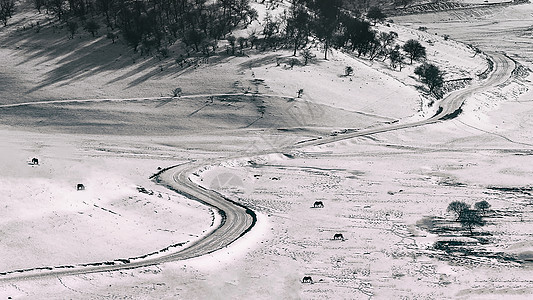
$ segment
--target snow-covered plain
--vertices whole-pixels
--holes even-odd
[[[416,115],[421,105],[408,69],[401,73],[388,70],[378,62],[358,61],[343,53],[334,53],[330,61],[319,60],[308,66],[291,69],[276,65],[276,56],[289,57],[289,52],[222,58],[217,62],[180,72],[171,62],[132,62],[115,55],[116,70],[97,69],[101,55],[87,58],[65,47],[63,56],[15,31],[1,38],[11,42],[0,51],[2,85],[0,89],[2,104],[61,99],[157,97],[180,85],[186,94],[200,94],[253,91],[294,97],[298,88],[304,88],[304,99],[291,100],[283,97],[189,98],[162,100],[34,105],[0,109],[1,137],[1,243],[0,272],[19,268],[82,263],[135,256],[179,242],[192,241],[214,227],[212,210],[152,183],[148,178],[160,168],[195,159],[206,160],[239,154],[246,158],[200,169],[194,181],[221,192],[259,212],[257,227],[231,246],[204,257],[133,270],[26,281],[0,283],[0,296],[18,299],[52,298],[209,299],[432,299],[455,298],[473,299],[530,298],[533,293],[531,266],[480,257],[450,257],[428,248],[438,237],[423,229],[428,216],[446,217],[446,205],[453,200],[475,201],[488,200],[495,209],[509,213],[482,228],[493,236],[487,248],[528,258],[532,250],[530,194],[494,190],[489,187],[529,187],[533,177],[531,103],[527,92],[531,78],[518,75],[505,85],[470,98],[459,118],[436,124],[308,148],[286,155],[246,156],[255,150],[275,148],[334,131],[373,126]],[[393,25],[403,38],[434,39],[430,59],[443,63],[450,76],[473,76],[487,67],[484,59],[474,55],[472,49],[434,34],[431,22],[447,12],[414,17],[417,23],[410,30]],[[465,19],[446,15],[446,33],[468,42],[480,33],[464,30]],[[486,31],[483,50],[491,50],[495,42],[486,19],[468,20],[470,26]],[[531,9],[531,4],[499,9],[493,14],[524,19],[523,9]],[[526,65],[530,57],[507,42],[498,46],[515,54],[518,61]],[[109,49],[109,41],[84,38],[88,50]],[[341,76],[346,65],[353,65],[356,72],[351,79]],[[76,43],[43,28],[43,34],[57,35],[58,43]],[[301,284],[302,276],[312,276],[315,284]],[[39,166],[27,165],[34,155],[42,160]],[[75,183],[86,183],[86,191],[75,191]],[[138,192],[138,186],[154,191],[154,196]],[[324,201],[325,208],[311,208],[315,201]],[[421,24],[429,28],[429,34],[415,30]],[[342,233],[346,240],[332,240],[335,233]],[[494,26],[511,27],[514,23],[496,22]]]

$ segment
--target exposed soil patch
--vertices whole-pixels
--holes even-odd
[[[487,189],[498,191],[509,193],[512,193],[517,194],[515,193],[531,196],[533,195],[533,187],[505,187],[491,186]]]

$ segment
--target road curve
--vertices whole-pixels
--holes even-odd
[[[427,119],[415,122],[403,123],[368,129],[326,138],[306,141],[299,144],[297,148],[316,145],[321,145],[338,141],[349,139],[356,137],[364,136],[420,126],[439,122],[448,119],[453,118],[456,114],[460,113],[462,107],[467,98],[473,94],[496,86],[505,83],[510,77],[515,67],[515,63],[502,53],[490,52],[487,54],[494,63],[494,68],[488,79],[482,82],[474,84],[463,89],[452,92],[439,102],[439,106],[435,115]]]
[[[90,266],[50,267],[11,271],[4,273],[0,273],[0,282],[27,280],[51,277],[85,274],[123,270],[151,266],[172,261],[183,260],[200,256],[219,250],[229,245],[250,230],[256,224],[256,216],[254,212],[245,207],[226,198],[214,191],[205,189],[195,184],[189,180],[189,174],[198,167],[200,167],[200,163],[193,163],[176,166],[166,170],[155,176],[156,181],[170,189],[191,199],[198,201],[215,208],[222,217],[222,223],[204,238],[192,243],[182,250],[162,256],[125,262],[117,260],[111,262],[101,263],[97,266]]]
[[[201,162],[195,162],[166,169],[155,177],[156,181],[170,189],[187,197],[204,203],[217,209],[222,217],[222,222],[217,228],[203,238],[189,245],[184,249],[162,256],[125,262],[115,261],[110,265],[58,267],[50,267],[11,271],[0,274],[0,282],[27,280],[48,277],[64,276],[130,269],[155,265],[166,262],[181,260],[201,256],[223,248],[232,243],[252,228],[257,220],[254,213],[245,207],[226,198],[214,191],[206,189],[190,181],[189,176],[192,172],[201,166]],[[428,119],[416,122],[390,125],[344,134],[301,142],[294,146],[246,154],[246,156],[253,156],[284,152],[310,146],[331,143],[352,138],[419,126],[435,123],[445,119],[454,114],[460,109],[466,99],[472,94],[501,84],[508,80],[514,68],[514,62],[501,53],[490,53],[489,55],[494,63],[494,69],[489,78],[485,81],[451,93],[441,101],[436,115]]]

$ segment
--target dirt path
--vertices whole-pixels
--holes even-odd
[[[114,271],[150,266],[172,261],[183,260],[208,254],[228,246],[247,232],[252,229],[256,221],[255,215],[251,210],[224,197],[214,191],[205,189],[189,180],[189,175],[206,162],[193,162],[193,163],[171,167],[155,177],[159,182],[169,188],[194,200],[200,201],[217,209],[222,217],[222,221],[219,227],[215,229],[200,240],[179,251],[157,257],[134,260],[117,260],[86,265],[46,267],[12,271],[0,273],[0,282],[36,279],[46,277],[52,277]],[[311,146],[327,144],[347,139],[430,124],[448,119],[459,111],[465,100],[472,94],[501,84],[510,78],[514,63],[504,55],[500,53],[488,53],[494,62],[494,70],[486,81],[452,93],[442,100],[439,106],[439,112],[434,116],[428,119],[416,122],[392,125],[329,137],[315,139],[302,142],[297,145],[271,150],[248,153],[246,157],[284,152]],[[67,100],[42,103],[86,102],[107,101],[128,101],[120,99],[95,99],[93,100]],[[25,105],[42,104],[41,102],[19,103],[14,105]],[[197,95],[192,97],[204,97],[217,95]],[[241,156],[223,158],[219,161],[240,157]],[[211,165],[218,161],[211,161]],[[13,105],[0,107],[9,107]]]

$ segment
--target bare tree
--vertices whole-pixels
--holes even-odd
[[[401,51],[400,50],[400,46],[398,45],[396,45],[391,51],[389,54],[390,64],[393,69],[396,69],[396,67],[400,67],[399,68],[400,73],[402,71],[403,63],[403,55]]]
[[[244,53],[244,48],[247,43],[247,39],[243,37],[239,37],[238,39],[237,37],[237,42],[239,45],[240,54],[243,55]]]
[[[459,220],[460,215],[462,212],[463,211],[470,208],[470,205],[466,204],[465,202],[459,201],[453,201],[448,205],[447,210],[448,212],[452,212],[456,214],[457,220]]]
[[[389,57],[392,50],[394,49],[395,45],[395,41],[398,37],[397,33],[393,31],[388,32],[390,33],[383,32],[379,33],[377,37],[380,43],[380,53],[382,57],[383,55],[383,61],[384,61]]]
[[[253,49],[254,45],[256,45],[256,43],[258,39],[257,35],[256,35],[255,31],[251,33],[250,33],[247,39],[249,43],[250,47],[250,49]]]
[[[0,0],[0,21],[5,25],[3,26],[7,26],[8,19],[12,17],[15,11],[15,0]]]
[[[413,61],[414,60],[418,60],[426,57],[426,51],[425,47],[421,45],[419,41],[413,39],[409,39],[411,40],[406,41],[402,48],[408,55],[408,56],[411,60],[411,65]]]
[[[381,10],[379,7],[373,6],[371,6],[367,14],[367,18],[373,21],[374,22],[374,26],[377,22],[383,22],[381,21],[385,20],[386,16]]]
[[[72,20],[67,22],[67,28],[70,34],[70,39],[73,39],[75,34],[77,31],[78,27],[78,23],[75,21]]]
[[[310,49],[306,48],[300,52],[301,55],[304,59],[304,66],[308,64],[309,61],[315,58],[315,56],[311,51]]]
[[[476,210],[480,210],[483,215],[487,212],[486,211],[492,206],[486,201],[485,200],[477,202],[476,202],[474,206]]]
[[[443,77],[444,73],[435,65],[425,63],[415,68],[414,73],[420,77],[421,81],[427,85],[430,93],[437,97],[441,96],[440,92],[439,92],[444,83]]]
[[[312,5],[315,13],[314,32],[316,36],[324,45],[324,59],[327,60],[327,54],[331,47],[340,24],[339,19],[341,15],[342,0],[315,0]]]
[[[473,228],[477,226],[484,226],[486,222],[482,219],[482,217],[479,212],[480,211],[468,209],[463,209],[459,215],[459,220],[461,224],[464,228],[468,229],[470,233],[470,235],[473,235]]]
[[[229,35],[227,38],[227,40],[231,48],[231,54],[234,55],[235,55],[236,41],[236,37],[232,35]]]
[[[306,8],[301,1],[297,0],[292,0],[288,15],[285,20],[286,25],[284,33],[285,37],[292,46],[293,50],[293,56],[296,56],[297,50],[302,46],[306,45],[311,32],[310,22],[311,18]]]

